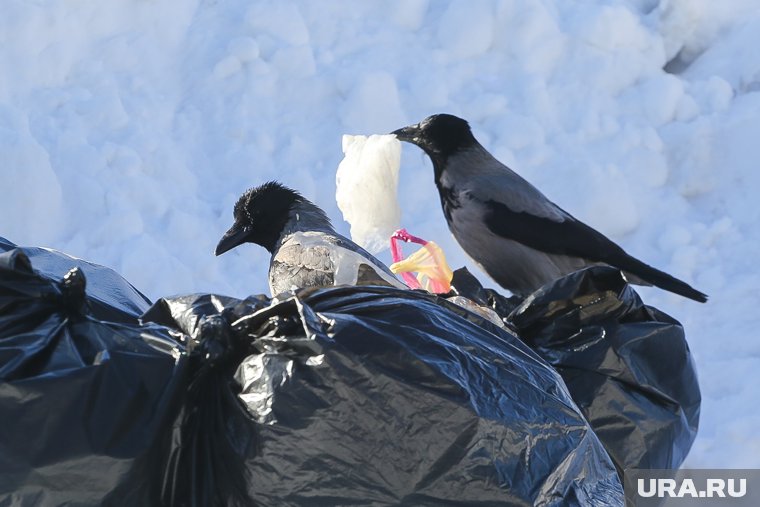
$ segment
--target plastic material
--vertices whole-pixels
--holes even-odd
[[[401,210],[397,195],[401,154],[401,143],[394,134],[365,136],[361,135],[343,135],[342,146],[344,157],[336,170],[336,187],[335,200],[345,219],[350,225],[351,239],[371,253],[376,254],[388,248],[387,239],[400,225]]]
[[[215,372],[191,388],[206,391],[175,440],[186,443],[175,459],[174,485],[192,483],[193,490],[174,487],[175,496],[164,498],[167,504],[218,505],[274,505],[278,506],[391,505],[416,506],[467,505],[622,505],[622,492],[613,464],[570,398],[557,374],[514,336],[478,316],[432,295],[379,287],[345,287],[306,291],[266,307],[262,298],[237,301],[208,295],[159,300],[145,318],[184,329],[200,345],[211,335],[225,354],[217,355]]]
[[[16,250],[15,256],[21,253],[34,265],[34,271],[47,280],[60,281],[68,271],[75,267],[79,268],[86,279],[95,281],[88,286],[87,295],[90,314],[96,318],[113,322],[137,323],[138,317],[151,305],[151,301],[113,270],[51,249],[36,247],[19,247],[5,238],[0,237],[0,253]]]
[[[677,323],[641,303],[616,272],[591,270],[573,275],[532,296],[508,316],[525,341],[558,369],[554,370],[515,335],[478,315],[430,294],[379,287],[342,287],[303,291],[283,301],[254,296],[243,301],[215,295],[191,295],[158,300],[137,323],[135,315],[147,307],[147,300],[113,271],[48,250],[20,248],[4,240],[0,257],[0,414],[0,505],[274,505],[278,506],[391,505],[420,506],[461,505],[623,505],[622,492],[614,464],[569,394],[574,397],[620,466],[676,464],[685,455],[696,428],[699,398],[691,362]],[[482,287],[475,292],[501,311],[510,304]]]
[[[441,248],[434,241],[427,241],[410,234],[404,229],[399,229],[391,235],[390,241],[393,264],[389,268],[395,274],[401,274],[407,285],[413,289],[423,288],[429,292],[439,294],[446,294],[450,292],[453,273]],[[398,240],[422,245],[422,247],[405,259],[404,259]],[[416,278],[412,275],[412,271],[417,273]]]
[[[171,418],[185,383],[186,364],[181,347],[163,326],[138,326],[136,313],[148,307],[144,297],[113,271],[46,249],[20,248],[0,238],[0,413],[3,419],[0,434],[0,505],[29,506],[76,505],[156,505],[161,483],[154,478],[170,448]]]
[[[454,286],[460,280],[461,293],[495,309],[516,329],[522,339],[561,374],[574,399],[601,440],[620,471],[630,468],[661,469],[678,468],[685,459],[697,433],[701,399],[694,363],[681,325],[663,312],[645,305],[617,269],[602,266],[588,268],[571,274],[541,288],[512,310],[514,301],[503,299],[492,291],[475,285],[462,272],[455,275]]]

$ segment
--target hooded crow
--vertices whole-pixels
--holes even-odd
[[[350,240],[336,233],[324,211],[295,191],[277,182],[268,182],[258,187],[250,189],[239,198],[234,207],[234,223],[218,243],[215,252],[217,256],[243,243],[250,242],[265,247],[271,254],[268,279],[272,296],[294,289],[339,285],[381,285],[406,288],[384,264]]]
[[[589,265],[606,264],[622,270],[630,282],[645,285],[652,285],[700,302],[706,302],[707,296],[683,282],[634,258],[605,236],[572,216],[551,201],[532,185],[495,158],[474,138],[469,125],[465,120],[449,114],[435,114],[418,123],[393,131],[398,139],[417,145],[429,156],[433,164],[434,176],[444,214],[454,237],[467,254],[496,282],[516,295],[526,296],[548,282]]]

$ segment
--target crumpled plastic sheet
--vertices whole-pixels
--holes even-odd
[[[0,432],[0,505],[19,506],[85,505],[155,505],[161,484],[153,478],[158,465],[169,451],[172,415],[185,383],[186,362],[181,348],[168,329],[157,325],[139,326],[136,313],[148,307],[144,297],[113,271],[48,250],[20,248],[0,238],[0,413],[3,417]]]
[[[0,411],[4,419],[0,440],[0,505],[271,505],[275,506],[392,505],[623,505],[622,489],[613,464],[556,372],[512,334],[477,315],[432,295],[381,287],[342,287],[300,292],[293,297],[272,301],[262,296],[240,300],[213,295],[189,295],[159,300],[135,323],[133,309],[146,307],[143,296],[112,271],[49,250],[19,249],[6,240],[0,258]],[[36,270],[35,256],[49,269]]]
[[[226,372],[207,384],[216,406],[200,408],[195,425],[187,425],[180,441],[207,440],[204,451],[173,461],[185,468],[177,475],[194,477],[195,498],[178,488],[170,503],[201,505],[274,505],[281,506],[386,505],[430,506],[451,505],[622,505],[622,490],[612,462],[570,398],[558,375],[514,336],[474,314],[441,299],[416,292],[376,287],[344,287],[305,291],[262,308],[262,298],[238,301],[205,295],[159,300],[144,318],[181,328],[200,344],[205,340],[198,324],[223,316],[230,324],[227,350],[240,346],[221,368],[233,373],[234,385]],[[221,475],[229,482],[226,488],[212,488]],[[224,460],[213,450],[224,448]]]
[[[678,468],[684,461],[696,437],[700,413],[701,397],[695,365],[681,324],[658,309],[645,305],[618,270],[596,266],[555,282],[513,311],[508,320],[516,326],[522,338],[561,374],[571,393],[621,471],[628,468],[661,469]]]
[[[49,280],[61,280],[70,269],[78,267],[88,280],[92,280],[87,291],[87,296],[90,314],[96,318],[113,322],[136,323],[140,315],[151,306],[151,301],[112,269],[70,256],[61,252],[41,247],[19,247],[5,238],[0,237],[0,253],[18,249],[28,258],[34,267],[35,272]]]
[[[655,308],[645,305],[620,272],[612,267],[595,266],[581,270],[548,284],[515,305],[515,300],[503,298],[493,291],[474,284],[467,273],[457,272],[454,283],[459,279],[463,295],[495,309],[529,346],[561,374],[572,396],[611,456],[620,473],[629,468],[658,469],[678,468],[684,461],[697,435],[701,398],[694,361],[685,338],[684,330],[678,321]]]

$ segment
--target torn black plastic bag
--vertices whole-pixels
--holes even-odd
[[[148,307],[146,300],[115,272],[50,250],[18,248],[2,239],[0,258],[0,471],[0,505],[29,506],[86,505],[155,505],[160,497],[160,465],[169,451],[173,407],[185,385],[186,363],[179,347],[165,327],[138,325],[135,313]],[[100,319],[111,317],[119,323]]]
[[[620,471],[630,468],[659,469],[678,468],[687,456],[697,432],[701,399],[694,363],[680,323],[655,308],[645,305],[617,269],[599,266],[575,272],[543,287],[527,298],[506,317],[525,342],[561,374],[572,396],[601,440]],[[479,299],[498,311],[511,303],[486,290]],[[476,299],[479,292],[469,289]]]
[[[302,506],[583,505],[623,505],[622,490],[613,464],[571,399],[557,373],[510,333],[441,299],[409,291],[371,287],[341,287],[305,292],[261,310],[261,299],[238,302],[209,295],[160,300],[145,317],[181,329],[202,345],[207,335],[223,345],[210,348],[230,351],[231,357],[214,359],[218,372],[195,387],[209,403],[195,403],[198,409],[181,423],[177,441],[198,443],[171,459],[167,480],[165,503],[177,505],[235,505]],[[225,339],[222,325],[212,324],[220,314],[233,325]],[[218,487],[218,479],[223,477],[226,487]]]

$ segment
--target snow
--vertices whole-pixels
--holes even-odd
[[[342,145],[345,156],[339,165],[336,174],[336,202],[342,213],[345,220],[351,225],[350,234],[353,240],[371,253],[376,254],[390,247],[389,238],[400,226],[401,211],[397,197],[397,191],[400,165],[401,143],[394,135],[385,135],[359,136],[344,135]]]
[[[440,111],[466,117],[481,143],[567,210],[613,238],[634,255],[693,284],[712,297],[704,306],[652,288],[639,289],[646,301],[682,321],[697,362],[704,398],[700,434],[685,465],[695,467],[760,467],[760,407],[755,403],[760,353],[758,302],[760,234],[757,200],[760,189],[760,7],[756,0],[642,0],[428,1],[358,2],[290,0],[275,2],[127,1],[31,2],[9,0],[0,17],[0,145],[3,194],[0,204],[0,235],[22,244],[51,247],[116,269],[150,297],[205,290],[239,296],[266,292],[267,252],[251,244],[215,259],[212,250],[230,222],[233,203],[245,189],[273,178],[298,189],[328,212],[341,232],[348,233],[334,199],[335,170],[341,159],[341,133],[384,134]],[[404,146],[399,177],[401,224],[442,247],[453,268],[470,263],[448,233],[438,202],[429,160],[416,147]]]

